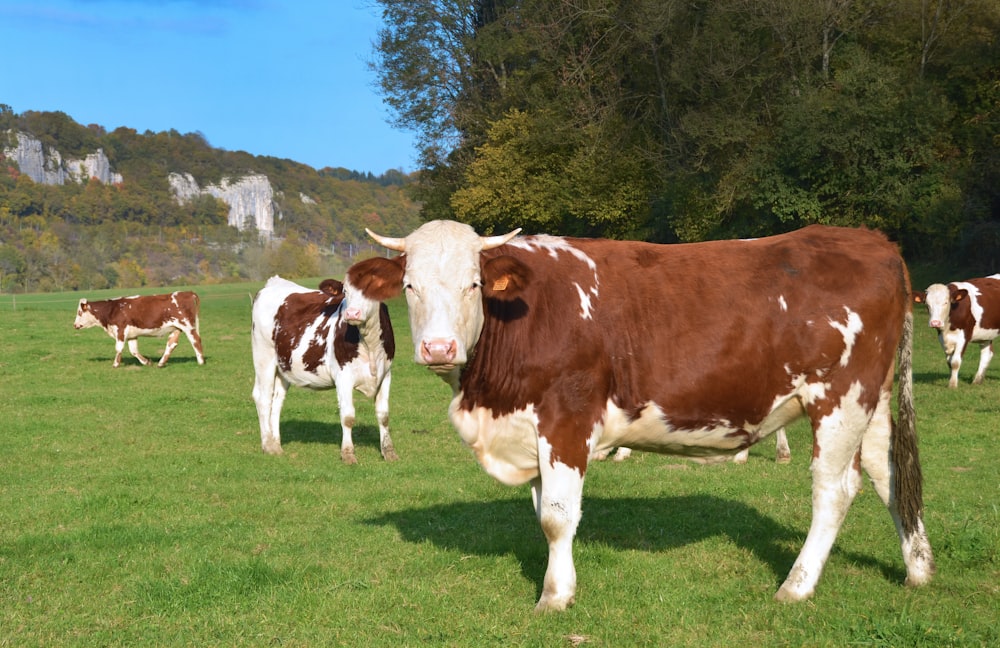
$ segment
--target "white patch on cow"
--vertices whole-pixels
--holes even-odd
[[[488,474],[502,483],[513,486],[523,484],[537,477],[539,473],[538,446],[538,418],[534,411],[534,406],[530,404],[524,409],[516,411],[511,414],[495,417],[491,410],[480,407],[469,410],[459,409],[462,397],[461,392],[452,400],[449,410],[450,419],[463,441],[472,451],[483,468]]]
[[[779,295],[778,299],[779,305],[782,311],[787,312],[788,310],[788,306],[784,296],[783,295]]]
[[[582,311],[581,315],[583,319],[588,320],[592,319],[591,308],[591,301],[590,297],[578,283],[574,283],[580,298]]]
[[[565,238],[546,235],[537,235],[516,239],[508,244],[531,252],[538,251],[547,252],[553,259],[558,259],[558,252],[568,253],[588,267],[593,274],[593,285],[590,289],[586,289],[577,283],[573,283],[578,292],[581,304],[581,317],[588,320],[592,318],[592,304],[591,299],[599,297],[599,282],[596,262],[585,253],[567,242]]]
[[[863,330],[863,324],[861,318],[857,313],[845,306],[845,310],[847,313],[847,320],[846,324],[842,324],[830,318],[828,323],[843,335],[845,347],[840,359],[840,365],[845,368],[848,364],[853,347],[858,334]]]

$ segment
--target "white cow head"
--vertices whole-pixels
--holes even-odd
[[[968,291],[954,285],[932,284],[924,291],[914,292],[914,302],[919,303],[925,303],[929,313],[929,326],[943,332],[950,328],[950,314],[952,309],[969,296]]]
[[[348,269],[347,282],[361,289],[369,298],[384,299],[405,289],[416,362],[428,366],[454,386],[458,372],[467,361],[478,340],[484,322],[483,303],[483,281],[494,281],[492,274],[503,274],[515,262],[508,257],[499,257],[483,265],[480,253],[500,246],[512,239],[520,230],[499,236],[481,237],[468,225],[450,221],[430,221],[404,238],[385,237],[366,230],[373,239],[385,247],[403,253],[394,259],[368,259]]]
[[[344,298],[343,305],[343,317],[348,324],[357,326],[363,330],[367,327],[379,322],[380,301],[368,298],[361,290],[354,286],[346,278],[342,286]]]
[[[74,329],[83,329],[101,324],[90,310],[87,299],[81,299],[78,304],[78,308],[74,324]]]

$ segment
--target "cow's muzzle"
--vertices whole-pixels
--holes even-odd
[[[458,351],[458,345],[455,339],[448,339],[436,338],[438,339],[423,340],[420,345],[419,354],[421,362],[432,367],[442,365],[454,365]]]

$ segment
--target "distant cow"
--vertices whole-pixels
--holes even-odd
[[[196,354],[198,364],[205,364],[199,328],[200,299],[195,292],[181,291],[168,294],[144,296],[133,296],[97,301],[80,300],[74,325],[77,330],[100,325],[115,341],[116,354],[113,361],[113,367],[119,367],[126,341],[130,352],[143,365],[150,365],[150,360],[141,355],[138,349],[137,338],[141,336],[161,336],[169,334],[164,352],[158,363],[158,367],[163,367],[177,345],[181,331],[187,336]]]
[[[390,461],[398,459],[388,430],[390,370],[395,351],[393,332],[386,306],[362,296],[359,292],[330,279],[320,284],[321,290],[311,290],[274,275],[256,296],[252,310],[252,352],[255,371],[255,381],[252,393],[258,413],[263,452],[270,454],[281,454],[280,414],[289,385],[318,390],[336,388],[342,429],[341,458],[347,464],[357,463],[352,436],[355,419],[353,393],[355,389],[374,401],[379,428],[381,455]]]
[[[993,355],[993,341],[1000,333],[1000,273],[988,277],[972,279],[946,284],[933,284],[924,291],[914,293],[914,301],[926,304],[929,314],[929,326],[937,330],[951,373],[948,387],[957,388],[958,376],[964,353],[970,341],[981,345],[979,366],[972,381],[973,384],[981,384]]]
[[[781,427],[775,432],[776,446],[775,462],[779,464],[787,464],[791,462],[790,449],[788,443],[785,428]],[[748,447],[740,451],[732,457],[732,462],[736,464],[745,464],[748,460],[750,448]],[[631,449],[623,447],[618,447],[613,457],[613,461],[620,462],[626,460],[631,454]],[[595,452],[591,459],[602,460],[606,459],[611,449],[596,453]]]
[[[935,568],[925,528],[912,387],[912,301],[907,268],[896,246],[876,231],[818,226],[764,239],[671,245],[547,236],[479,236],[469,225],[432,220],[402,239],[368,234],[400,256],[362,260],[348,270],[347,281],[375,300],[405,292],[416,362],[434,371],[452,387],[454,396],[448,410],[452,424],[487,473],[508,486],[530,483],[532,503],[548,544],[548,562],[537,610],[561,610],[574,603],[577,580],[571,546],[582,515],[583,484],[590,456],[611,447],[626,447],[708,460],[735,454],[803,415],[811,422],[812,521],[802,549],[775,598],[792,602],[812,596],[842,522],[867,473],[890,514],[899,537],[908,585],[928,583]],[[899,369],[898,422],[892,416],[894,376]]]

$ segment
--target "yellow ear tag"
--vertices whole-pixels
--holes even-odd
[[[509,283],[509,277],[506,275],[495,281],[492,287],[493,292],[497,292],[502,291],[506,289]]]

